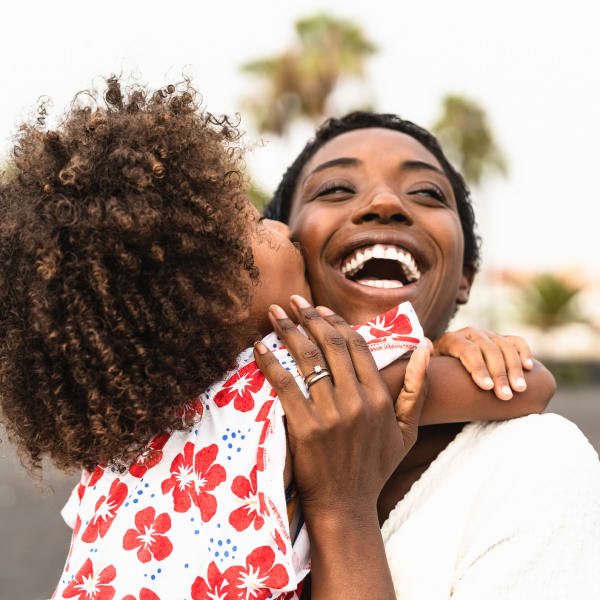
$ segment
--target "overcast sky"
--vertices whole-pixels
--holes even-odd
[[[41,94],[53,98],[55,112],[61,112],[75,91],[92,86],[95,77],[116,72],[135,72],[154,87],[178,79],[183,70],[192,76],[209,109],[217,113],[240,110],[240,99],[255,83],[239,73],[238,66],[245,61],[282,50],[293,38],[293,20],[320,10],[357,20],[380,50],[368,65],[368,89],[362,93],[375,101],[377,109],[394,112],[428,127],[438,117],[441,97],[448,92],[462,93],[481,102],[488,112],[500,145],[509,160],[510,174],[507,180],[494,180],[475,192],[485,237],[484,258],[491,266],[533,269],[584,269],[600,277],[600,178],[598,142],[600,134],[600,38],[597,29],[600,18],[600,4],[592,0],[563,2],[504,0],[500,3],[474,0],[391,2],[387,0],[314,2],[309,0],[236,2],[105,0],[99,3],[58,0],[43,3],[23,0],[3,4],[0,32],[0,152],[5,152],[17,122],[28,114]],[[265,138],[248,159],[252,173],[263,187],[272,191],[284,169],[303,144],[311,129],[300,125],[285,142]],[[257,141],[247,118],[248,141]],[[356,90],[349,90],[340,99],[341,104]]]

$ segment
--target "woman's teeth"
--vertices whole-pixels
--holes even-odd
[[[365,279],[363,280],[357,280],[356,282],[362,285],[373,287],[390,289],[391,288],[399,288],[404,287],[400,281],[394,280],[380,280],[382,279],[372,280]]]
[[[356,250],[347,256],[342,263],[341,268],[341,272],[348,278],[352,277],[358,273],[369,261],[374,259],[395,261],[401,265],[403,273],[408,283],[412,283],[420,279],[421,274],[411,253],[401,247],[390,245],[377,244],[371,246],[363,247]],[[403,283],[395,279],[374,279],[366,276],[359,281],[357,277],[358,283],[375,287],[402,287]]]

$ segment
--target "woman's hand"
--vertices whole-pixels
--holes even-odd
[[[293,295],[291,304],[310,339],[302,334],[280,306],[271,306],[270,318],[274,328],[293,357],[301,373],[309,379],[309,397],[305,398],[292,375],[282,367],[272,353],[260,341],[255,348],[255,357],[258,365],[277,393],[285,411],[295,480],[311,540],[312,600],[368,598],[391,599],[395,597],[380,533],[377,512],[377,500],[382,487],[415,442],[423,399],[430,348],[426,343],[415,350],[407,367],[404,386],[395,403],[380,376],[364,339],[347,325],[341,317],[324,308],[316,310],[302,298]],[[322,377],[310,384],[316,366],[326,369],[332,375]]]
[[[494,392],[499,399],[508,400],[512,398],[514,392],[523,392],[527,387],[522,369],[531,370],[534,365],[531,351],[526,341],[518,336],[503,336],[481,329],[466,327],[459,330],[445,333],[441,338],[434,342],[434,355],[446,355],[459,359],[465,368],[471,375],[474,381],[481,389],[488,390],[494,389]]]
[[[305,398],[292,376],[262,344],[256,346],[257,363],[279,396],[286,414],[290,449],[293,456],[294,476],[305,515],[313,511],[338,515],[342,511],[375,507],[380,490],[415,441],[424,395],[424,382],[429,353],[428,347],[421,348],[415,352],[405,378],[405,385],[395,404],[380,376],[365,340],[347,325],[342,318],[323,308],[318,311],[301,298],[292,296],[292,304],[297,310],[297,317],[311,339],[302,334],[279,306],[271,307],[270,316],[274,329],[293,357],[301,373],[306,377],[317,367],[327,369],[332,376],[323,377],[311,385],[309,399]]]

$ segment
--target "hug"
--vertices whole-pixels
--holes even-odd
[[[0,181],[0,402],[7,431],[33,470],[47,457],[63,470],[82,470],[82,477],[62,513],[73,529],[71,548],[53,597],[104,600],[317,598],[597,598],[600,593],[600,471],[597,455],[579,430],[564,418],[542,412],[555,391],[554,378],[532,355],[524,339],[470,328],[448,332],[450,318],[467,299],[479,265],[479,243],[468,189],[430,132],[396,116],[359,112],[325,122],[289,168],[261,218],[248,200],[239,130],[227,119],[217,119],[199,106],[195,90],[187,83],[152,93],[141,86],[124,91],[116,78],[109,78],[103,100],[76,100],[58,128],[49,131],[40,123],[21,127],[13,152],[13,167]]]

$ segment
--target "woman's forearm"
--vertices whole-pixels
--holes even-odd
[[[511,401],[504,401],[497,398],[492,391],[483,390],[474,383],[471,376],[457,359],[445,356],[431,358],[428,371],[429,386],[421,416],[420,425],[447,423],[477,420],[499,420],[513,418],[543,411],[554,394],[556,387],[553,375],[540,363],[535,360],[533,369],[524,373],[527,386],[526,391],[515,393]],[[396,395],[402,387],[406,362],[400,359],[382,370],[381,374],[389,388],[392,396]]]
[[[350,519],[336,515],[326,518],[315,518],[307,517],[307,525],[311,543],[311,600],[363,600],[367,597],[371,600],[396,600],[391,577],[387,562],[376,509],[373,507]]]

